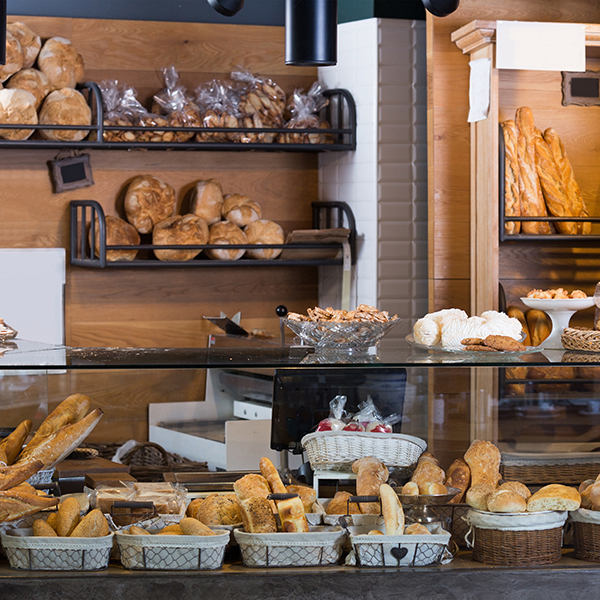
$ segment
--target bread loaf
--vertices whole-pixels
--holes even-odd
[[[20,41],[23,57],[23,62],[22,69],[29,69],[34,65],[41,48],[41,41],[40,36],[34,33],[26,24],[16,21],[18,22],[8,23],[6,29]]]
[[[179,524],[171,524],[162,528],[156,535],[184,535],[182,530]]]
[[[6,461],[7,465],[12,465],[21,451],[24,443],[31,429],[32,421],[26,420],[20,423],[7,437],[0,441],[0,449],[5,452],[7,460]]]
[[[379,459],[372,457],[364,457],[355,461],[352,465],[352,471],[357,474],[356,485],[357,495],[362,496],[378,496],[381,485],[386,483],[389,476],[389,472],[387,468]],[[380,514],[380,505],[376,502],[360,503],[360,509],[363,514]]]
[[[445,472],[439,466],[427,461],[423,461],[418,463],[416,468],[411,477],[411,481],[417,484],[419,489],[419,494],[428,494],[428,487],[430,483],[434,483],[443,484],[446,477]]]
[[[508,383],[509,380],[514,379],[519,379],[523,380],[527,378],[527,367],[510,367],[505,369],[506,384],[505,385],[505,393],[508,395],[524,395],[526,391],[526,384],[522,383],[518,384]]]
[[[17,465],[5,466],[0,466],[0,490],[7,490],[16,486],[24,482],[37,472],[42,469],[43,463],[38,460],[32,460]]]
[[[45,537],[57,537],[57,533],[47,522],[42,519],[36,519],[32,525],[32,532],[34,536]]]
[[[525,314],[531,338],[531,344],[534,346],[538,346],[549,336],[552,329],[551,322],[547,314],[540,310],[536,309],[529,309]]]
[[[0,467],[8,466],[8,460],[7,456],[5,452],[1,447],[0,450]]]
[[[418,523],[413,523],[405,528],[404,533],[406,535],[431,535],[431,532],[427,528],[427,527],[422,524]]]
[[[139,245],[141,240],[139,234],[133,226],[121,219],[110,215],[105,215],[106,231],[106,245]],[[107,261],[129,261],[134,260],[138,253],[136,248],[131,250],[106,250],[106,257]],[[96,256],[100,256],[100,228],[99,223],[96,219],[95,228],[94,248]]]
[[[94,509],[82,518],[70,535],[70,537],[83,537],[87,538],[94,537],[103,537],[111,534],[107,520],[99,509]]]
[[[123,532],[128,533],[132,535],[152,535],[148,531],[138,526],[134,525],[132,525],[129,529],[123,530]]]
[[[311,513],[313,508],[314,503],[317,501],[317,497],[316,492],[313,488],[307,486],[301,485],[290,485],[286,487],[287,493],[291,493],[298,494],[303,504],[305,514],[306,513]]]
[[[349,493],[344,491],[337,491],[334,498],[329,501],[326,508],[326,514],[331,515],[361,514],[360,506],[357,503],[349,502],[349,498],[353,496]]]
[[[487,511],[488,509],[487,501],[489,496],[495,491],[496,487],[487,483],[480,483],[473,485],[467,490],[465,498],[467,504],[475,509],[483,511]]]
[[[20,89],[5,89],[0,90],[0,124],[29,124],[34,125],[38,123],[38,116],[36,110],[36,100],[34,95],[27,91]],[[28,139],[33,133],[34,129],[0,129],[0,138],[12,140],[21,140]]]
[[[519,164],[517,154],[517,141],[518,133],[516,124],[514,120],[508,120],[501,124],[503,132],[505,151],[505,215],[508,217],[512,216],[517,217],[521,216],[521,203],[519,191]],[[509,221],[505,223],[505,233],[511,235],[518,234],[521,229],[521,223]]]
[[[251,473],[246,475],[234,482],[233,487],[239,502],[241,502],[249,498],[258,497],[266,498],[271,492],[267,480],[261,475]]]
[[[258,245],[265,244],[283,244],[285,239],[283,229],[276,222],[260,219],[250,223],[244,227],[244,233],[246,234],[249,244],[254,244]],[[282,249],[263,249],[259,250],[251,249],[247,249],[246,254],[249,258],[258,259],[273,259],[281,254]]]
[[[29,68],[16,72],[7,82],[5,87],[9,89],[21,89],[29,92],[35,96],[35,110],[38,111],[41,106],[43,101],[52,90],[50,83],[46,75],[37,69]]]
[[[82,56],[78,53],[70,40],[60,37],[54,37],[48,39],[41,48],[37,60],[39,69],[46,74],[51,84],[55,90],[66,88],[75,88],[76,84],[83,80],[84,72],[84,64]]]
[[[126,188],[124,200],[124,207],[127,219],[140,234],[150,233],[156,224],[174,215],[176,204],[175,190],[161,179],[150,175],[141,175],[132,179]]]
[[[419,495],[419,488],[417,484],[415,482],[409,481],[402,487],[401,492],[402,495],[412,495],[416,496]]]
[[[288,499],[276,502],[278,512],[280,519],[282,531],[290,533],[305,533],[309,531],[309,526],[305,514],[304,508],[302,500],[298,497]]]
[[[520,494],[527,501],[531,495],[531,491],[523,484],[519,482],[509,481],[511,482],[506,482],[499,486],[498,491],[502,491],[506,490],[514,492]]]
[[[429,462],[439,467],[440,463],[438,459],[433,456],[430,452],[426,451],[420,455],[418,460],[417,462],[418,464],[422,462]]]
[[[209,226],[209,244],[214,245],[247,244],[247,238],[245,234],[239,227],[232,223],[227,221],[222,221]],[[212,259],[223,260],[237,260],[244,255],[246,249],[207,249],[205,252],[208,257]]]
[[[208,526],[229,525],[233,525],[241,523],[241,515],[238,501],[235,494],[209,494],[200,504],[193,507],[191,502],[188,510],[192,507],[192,512],[187,515],[193,517]]]
[[[537,381],[533,385],[535,391],[540,392],[560,392],[570,390],[570,383],[566,382],[556,383],[551,382],[552,379],[574,379],[575,375],[575,369],[570,366],[558,367],[550,366],[548,367],[529,367],[527,375],[528,379],[534,380],[544,380],[543,384]],[[545,381],[550,381],[546,384]]]
[[[492,512],[509,513],[526,512],[527,504],[523,496],[518,493],[506,489],[502,490],[497,490],[489,495],[487,499],[487,505],[488,511]]]
[[[445,486],[459,489],[460,491],[448,502],[455,504],[461,502],[468,487],[470,482],[470,468],[464,460],[460,459],[455,459],[448,469],[446,475]]]
[[[80,522],[81,505],[75,497],[69,496],[62,501],[58,510],[55,530],[59,537],[66,537],[70,536]]]
[[[522,343],[527,346],[532,345],[531,338],[527,321],[524,312],[519,308],[515,306],[508,306],[506,310],[507,315],[512,318],[516,318],[521,324],[525,337]]]
[[[202,245],[208,243],[208,226],[204,220],[193,214],[188,214],[183,216],[172,216],[155,224],[152,233],[152,241],[153,245]],[[154,249],[154,253],[159,260],[168,261],[186,261],[191,260],[197,256],[201,251],[201,249],[189,249],[191,250],[180,249],[160,250]]]
[[[189,517],[185,517],[178,523],[184,535],[207,536],[213,536],[217,534],[211,530],[207,525],[196,519]]]
[[[268,500],[262,497],[250,497],[240,502],[241,513],[244,530],[249,533],[275,533],[277,529],[275,518]]]
[[[222,217],[223,195],[221,183],[214,179],[210,179],[197,182],[192,192],[190,208],[190,212],[201,218],[209,225],[219,222]]]
[[[487,483],[495,489],[501,477],[499,471],[501,456],[500,452],[496,446],[490,442],[481,440],[474,440],[468,449],[465,453],[464,458],[470,469],[472,486],[482,483]]]
[[[519,165],[519,187],[521,202],[521,215],[535,217],[546,216],[547,212],[535,163],[535,141],[534,137],[535,129],[532,111],[526,107],[517,109],[515,119],[518,131],[517,138],[517,157]],[[550,234],[552,230],[547,222],[542,221],[530,222],[523,221],[521,231],[526,234]]]
[[[580,507],[581,497],[578,491],[574,488],[558,484],[552,484],[543,487],[530,497],[527,503],[527,512],[533,512],[551,510],[559,511],[570,510],[576,510]]]
[[[6,34],[6,51],[5,64],[0,66],[0,82],[4,82],[12,75],[20,70],[23,66],[23,51],[19,39],[7,29]]]
[[[16,487],[4,491],[0,491],[0,522],[7,521],[14,521],[28,515],[50,508],[55,507],[59,502],[58,498],[48,496],[44,494],[41,495],[35,492],[27,491]]]
[[[39,123],[43,125],[91,125],[91,110],[82,94],[72,88],[63,88],[52,92],[45,98],[39,113]],[[88,130],[63,130],[41,129],[38,134],[44,139],[58,141],[82,141],[88,134]]]
[[[246,196],[239,194],[230,194],[224,196],[224,200],[222,208],[222,214],[223,218],[239,227],[243,227],[252,222],[259,220],[262,215],[261,210],[259,205]]]
[[[259,467],[262,475],[268,483],[271,491],[276,494],[284,494],[288,492],[284,485],[278,472],[271,460],[266,457],[262,457],[259,462]]]
[[[402,535],[404,532],[404,524],[405,520],[402,506],[396,493],[387,483],[380,486],[379,492],[381,503],[381,508],[386,530],[386,535]]]

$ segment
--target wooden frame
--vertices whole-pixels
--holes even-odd
[[[57,159],[50,161],[51,173],[53,184],[54,193],[60,193],[71,190],[92,186],[94,183],[89,154],[83,154],[77,156],[61,159]]]

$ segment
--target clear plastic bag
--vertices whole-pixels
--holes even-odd
[[[347,397],[343,395],[337,395],[329,402],[330,410],[329,417],[320,421],[317,426],[316,431],[336,431],[343,430],[346,424],[344,418],[346,414],[345,407]]]
[[[239,95],[233,86],[219,80],[213,80],[198,87],[196,91],[196,100],[202,115],[202,126],[206,128],[240,128]],[[212,133],[198,132],[196,136],[197,141],[234,142],[241,142],[242,135],[238,132],[216,132]]]
[[[130,115],[125,112],[124,100],[123,97],[125,90],[124,86],[119,84],[118,80],[104,80],[98,84],[101,92],[103,105],[103,126],[116,126],[131,127],[133,123]],[[103,141],[135,141],[136,137],[135,132],[129,131],[109,130],[103,132]]]

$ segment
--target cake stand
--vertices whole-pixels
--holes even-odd
[[[442,494],[428,495],[430,494],[409,495],[398,493],[399,500],[404,507],[410,507],[405,514],[405,521],[407,524],[416,523],[427,525],[438,523],[442,525],[444,529],[449,530],[443,518],[437,513],[433,507],[437,505],[447,504],[453,497],[460,493],[460,489],[456,488],[448,487],[446,494]]]
[[[559,350],[564,350],[561,340],[561,337],[564,329],[569,326],[570,319],[575,312],[589,308],[594,306],[594,297],[561,299],[546,299],[522,297],[521,300],[525,306],[534,309],[542,310],[550,317],[552,324],[552,330],[549,336],[541,344],[542,349]]]

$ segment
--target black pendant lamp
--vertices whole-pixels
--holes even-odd
[[[7,9],[6,0],[0,0],[0,64],[4,65],[6,61],[6,41]]]
[[[337,0],[286,0],[285,11],[285,64],[295,66],[328,66],[337,64]]]
[[[424,6],[429,12],[435,16],[442,17],[446,17],[457,9],[459,5],[459,0],[422,0]]]
[[[243,8],[244,4],[244,0],[207,0],[209,5],[216,11],[225,16],[230,17],[234,16],[238,12]]]

